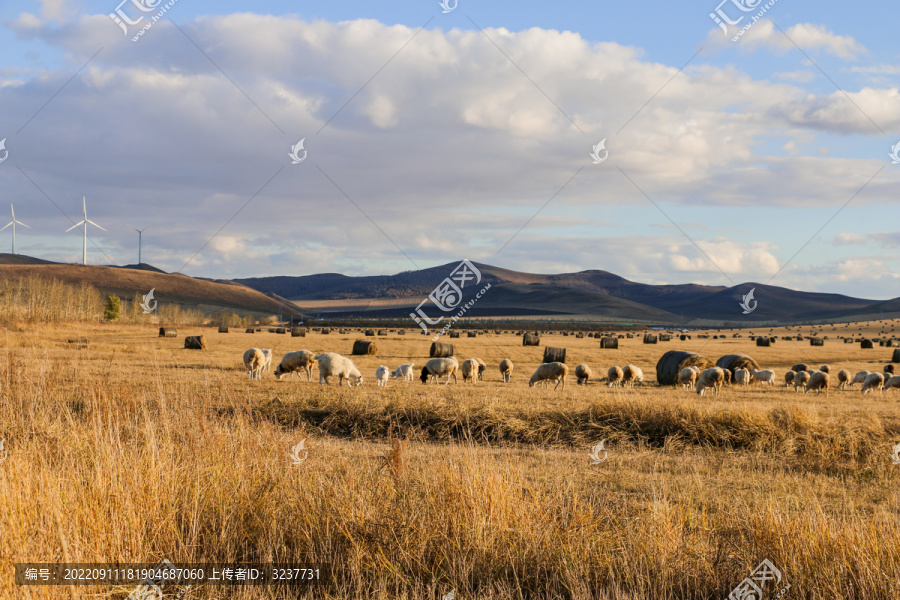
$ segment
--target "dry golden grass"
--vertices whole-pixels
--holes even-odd
[[[286,350],[349,352],[356,335],[219,334],[210,329],[179,328],[179,338],[157,339],[155,327],[127,325],[45,324],[0,331],[0,439],[6,439],[7,459],[0,466],[0,570],[0,598],[124,598],[133,587],[13,587],[12,564],[26,561],[125,562],[314,561],[331,564],[333,578],[309,595],[330,598],[438,598],[455,588],[458,598],[724,598],[764,557],[774,561],[792,587],[785,598],[900,598],[900,495],[889,449],[900,440],[900,393],[861,395],[858,389],[819,396],[796,394],[781,387],[726,388],[718,398],[653,385],[657,357],[669,349],[695,350],[711,358],[742,351],[781,373],[796,362],[880,371],[891,350],[838,343],[839,326],[822,348],[780,340],[771,348],[755,348],[747,338],[642,344],[640,339],[623,340],[619,350],[601,350],[597,339],[546,335],[541,345],[567,346],[569,365],[587,362],[597,375],[630,362],[644,368],[647,386],[615,391],[598,382],[576,387],[572,376],[564,393],[526,387],[542,356],[543,348],[524,348],[514,335],[453,339],[458,358],[481,357],[489,366],[483,383],[445,386],[391,380],[385,390],[374,386],[377,365],[424,364],[431,339],[421,334],[378,338],[379,355],[354,358],[367,380],[361,388],[323,387],[303,379],[249,381],[240,359],[247,347],[273,348],[276,362]],[[226,588],[207,586],[190,590],[186,598],[296,598],[298,592],[285,588]],[[587,455],[590,445],[607,437],[608,461],[593,466]],[[182,350],[184,334],[208,336],[208,351]],[[293,466],[289,448],[306,437],[309,459]],[[516,363],[511,385],[503,384],[496,366],[505,357]],[[91,340],[85,349],[66,343],[76,336]]]

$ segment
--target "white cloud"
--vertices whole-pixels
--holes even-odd
[[[738,41],[740,48],[753,51],[762,47],[781,53],[796,49],[797,45],[806,52],[819,50],[846,60],[854,60],[861,56],[869,51],[851,36],[836,35],[825,26],[811,23],[801,23],[785,29],[783,34],[770,19],[762,19],[754,24]],[[720,46],[726,45],[718,28],[709,34],[709,40]],[[726,43],[731,44],[731,35]]]

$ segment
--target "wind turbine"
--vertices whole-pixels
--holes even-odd
[[[90,224],[95,226],[104,231],[108,231],[95,223],[87,219],[86,212],[86,200],[83,195],[83,220],[65,231],[68,232],[84,224],[83,259],[83,265],[86,265],[86,254],[87,232],[87,225]]]
[[[142,263],[141,257],[142,239],[142,232],[148,228],[150,226],[143,228],[145,229],[138,229],[133,226],[129,225],[131,228],[139,233],[139,258],[138,265],[139,267]]]
[[[12,226],[12,254],[15,255],[15,232],[16,224],[22,225],[27,228],[31,228],[23,223],[19,221],[15,218],[13,205],[11,203],[12,221],[1,229],[0,228],[0,232],[8,227]]]

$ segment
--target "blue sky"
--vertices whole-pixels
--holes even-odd
[[[215,278],[336,271],[351,274],[390,273],[468,258],[519,270],[547,272],[605,269],[642,282],[727,285],[750,281],[875,298],[900,296],[896,199],[900,169],[887,155],[900,139],[900,51],[894,30],[900,6],[882,1],[859,6],[780,0],[735,44],[708,17],[718,3],[531,3],[461,1],[446,15],[436,2],[248,3],[180,0],[135,42],[108,18],[119,2],[56,0],[11,1],[0,6],[0,132],[10,154],[0,166],[0,187],[31,230],[17,230],[19,252],[65,262],[81,259],[81,236],[63,233],[79,216],[81,195],[87,195],[89,216],[110,231],[90,232],[89,263],[136,262],[136,235],[127,225],[145,227],[144,260],[164,269]],[[287,153],[303,137],[309,159],[293,166]],[[595,166],[587,153],[603,138],[610,158]],[[729,1],[721,9],[732,18],[754,15]],[[122,8],[133,20],[141,15],[129,2]]]

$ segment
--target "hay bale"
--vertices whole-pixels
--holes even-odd
[[[791,370],[795,372],[795,373],[799,373],[801,371],[807,371],[809,368],[807,364],[803,363],[799,363],[792,366]]]
[[[255,330],[252,328],[247,328],[245,331],[245,333],[255,333]]]
[[[389,333],[385,330],[382,329],[377,331],[377,336],[387,336],[388,334]]]
[[[810,341],[810,346],[824,346],[824,340],[820,338],[815,337],[811,337],[809,341]]]
[[[468,333],[467,331],[467,337],[472,338],[473,338],[477,337],[477,333],[473,331],[469,331]]]
[[[450,331],[449,333],[449,337],[452,338],[459,338],[460,336],[460,332],[458,331]]]
[[[618,338],[611,336],[601,337],[600,343],[600,347],[606,349],[618,349]]]
[[[305,337],[307,334],[307,329],[303,327],[293,327],[291,330],[291,337]]]
[[[643,338],[643,343],[646,344],[657,344],[658,342],[658,337],[655,335],[649,334],[645,334]]]
[[[662,334],[660,335],[659,336],[659,341],[671,341],[672,337],[672,335],[668,334]]]
[[[686,367],[695,366],[703,370],[715,366],[711,360],[699,354],[691,352],[671,350],[665,353],[659,360],[656,366],[658,385],[676,385],[679,373]]]
[[[186,349],[198,349],[200,350],[207,349],[207,344],[205,338],[202,334],[198,336],[188,336],[185,338],[184,347]]]
[[[402,329],[397,331],[397,335],[406,335],[406,330],[402,330]]]
[[[893,363],[900,363],[900,349],[896,349],[893,353],[891,361]]]
[[[537,333],[523,333],[523,346],[540,346],[540,337]]]
[[[631,339],[635,336],[631,333],[627,333],[626,336],[627,339]]]
[[[375,341],[357,340],[353,343],[352,355],[375,355],[377,352],[377,347]]]
[[[584,334],[580,332],[575,335],[576,339],[582,339],[584,338]]]
[[[69,339],[67,340],[69,344],[88,344],[89,342],[90,341],[86,338],[78,338],[74,339]]]
[[[218,328],[218,332],[221,333],[227,333],[229,332],[229,328],[226,326],[219,326]]]
[[[759,347],[768,347],[771,345],[770,338],[758,337],[756,339],[756,346]]]
[[[159,327],[159,337],[176,337],[177,333],[176,328],[172,327]]]
[[[892,376],[895,372],[893,364],[886,364],[883,369],[884,373],[890,373]]]
[[[285,334],[286,332],[286,328],[282,327],[280,327],[275,329],[274,333],[279,334]]]
[[[375,336],[375,330],[371,329],[366,329],[364,335],[368,337],[372,337]]]
[[[557,347],[546,347],[543,358],[543,363],[559,362],[564,363],[566,362],[566,349]]]
[[[874,344],[872,340],[870,339],[863,339],[860,343],[860,347],[863,349],[872,349],[874,348]]]
[[[751,356],[740,354],[731,354],[723,356],[716,361],[716,366],[721,368],[730,370],[733,373],[736,369],[743,368],[749,371],[761,369],[759,365]]]
[[[432,358],[439,358],[452,357],[454,353],[453,345],[440,342],[433,342],[430,348],[429,356]]]

